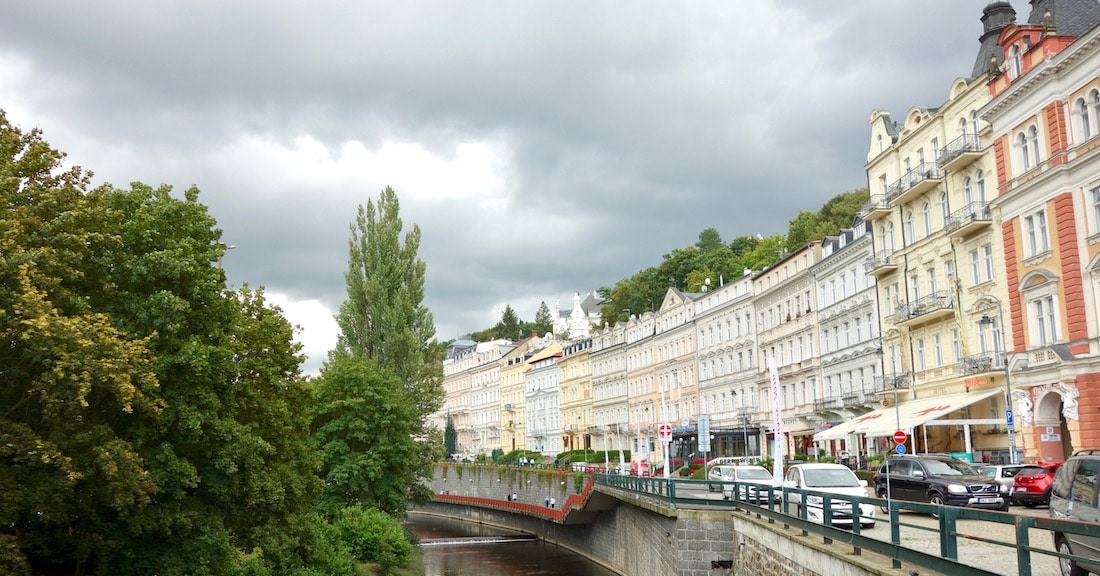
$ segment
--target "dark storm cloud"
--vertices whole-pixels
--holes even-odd
[[[900,117],[909,106],[941,104],[953,79],[970,73],[981,33],[980,0],[882,0],[735,2],[395,2],[205,2],[9,3],[0,22],[0,106],[45,129],[48,140],[106,181],[196,184],[234,249],[225,257],[231,283],[261,285],[297,300],[319,299],[334,312],[343,296],[348,229],[358,207],[391,183],[401,197],[403,218],[423,229],[421,255],[428,265],[428,302],[444,339],[494,324],[507,302],[529,319],[538,303],[594,289],[659,263],[662,254],[693,243],[702,229],[715,227],[726,237],[782,232],[799,209],[815,210],[831,196],[865,185],[868,116],[877,107]],[[442,176],[422,181],[392,167],[401,157],[382,153],[392,143],[413,144],[444,166],[468,165],[457,147],[473,142],[492,152],[492,179]]]

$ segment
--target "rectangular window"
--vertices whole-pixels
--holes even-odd
[[[926,369],[925,344],[923,339],[917,339],[917,368],[922,371]]]
[[[1100,232],[1100,186],[1092,188],[1089,192],[1090,200],[1092,208],[1093,222],[1093,233]]]
[[[982,255],[984,267],[984,280],[989,281],[993,280],[995,275],[994,268],[994,263],[993,252],[991,244],[985,244],[982,248]]]
[[[937,286],[935,270],[930,268],[927,272],[927,280],[929,288],[929,294],[934,294],[938,291]]]
[[[915,302],[920,299],[920,295],[919,280],[917,275],[910,276],[910,285],[912,297],[912,301]]]
[[[981,284],[979,253],[977,249],[969,251],[969,260],[973,285]]]
[[[1044,253],[1049,250],[1049,243],[1047,235],[1047,226],[1045,214],[1045,210],[1040,210],[1024,218],[1024,244],[1026,253],[1025,256],[1029,257]]]
[[[953,260],[945,261],[945,275],[947,282],[947,288],[953,291],[955,288],[955,264]]]
[[[1057,325],[1056,312],[1054,307],[1053,296],[1046,296],[1032,301],[1033,316],[1035,323],[1034,333],[1035,345],[1040,346],[1046,346],[1055,343],[1058,339],[1058,330]]]
[[[937,334],[933,338],[933,349],[935,364],[936,367],[940,367],[944,365],[943,358],[941,342],[941,336]]]

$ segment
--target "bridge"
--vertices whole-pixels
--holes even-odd
[[[842,529],[806,521],[805,511],[787,505],[789,498],[764,506],[722,499],[721,490],[713,492],[706,481],[560,472],[545,469],[450,465],[437,468],[432,484],[436,500],[414,512],[436,514],[523,531],[569,549],[622,574],[645,576],[735,574],[805,574],[806,566],[821,574],[957,574],[982,576],[1013,573],[1023,576],[1057,574],[1058,553],[1052,549],[1050,529],[1100,535],[1093,525],[1047,519],[1044,510],[1014,514],[865,498],[851,499],[888,508],[871,529]],[[820,493],[827,508],[833,503],[831,497]],[[547,506],[547,498],[555,498],[555,507]]]

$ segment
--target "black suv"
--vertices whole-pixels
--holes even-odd
[[[904,455],[889,457],[873,476],[875,495],[879,498],[887,498],[889,482],[889,494],[892,499],[954,506],[1007,510],[1011,502],[999,493],[999,484],[981,475],[967,462],[944,455],[923,454],[919,455]]]

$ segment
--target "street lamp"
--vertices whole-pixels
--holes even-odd
[[[1017,464],[1016,444],[1013,412],[1011,406],[1012,397],[1011,374],[1011,366],[1009,360],[1009,352],[1006,345],[1003,354],[1006,396],[1005,401],[1005,415],[1008,438],[1008,446],[1010,454],[1010,464]],[[1003,307],[1001,301],[993,296],[988,295],[983,298],[988,305],[979,310],[985,312],[992,310],[991,306],[995,305],[998,317],[997,324],[1001,331],[1001,338],[994,338],[994,353],[1000,353],[1000,340],[1004,340]],[[994,322],[987,314],[983,314],[978,323],[984,326],[991,326]]]
[[[742,413],[740,417],[742,422],[744,445],[744,457],[747,459],[749,455],[748,439],[747,428],[750,421],[750,415]]]

